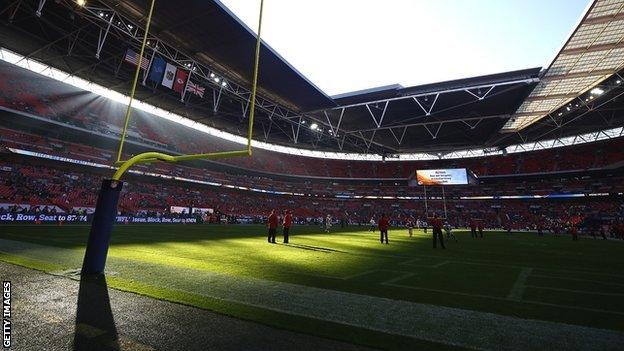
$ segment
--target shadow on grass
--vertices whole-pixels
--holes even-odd
[[[315,246],[300,244],[289,243],[287,244],[280,243],[280,245],[284,245],[284,246],[296,248],[300,249],[316,251],[329,253],[334,252],[345,253],[345,251],[338,250],[329,248]]]
[[[117,329],[115,323],[110,304],[106,279],[104,275],[81,275],[78,299],[75,327],[73,350],[76,351],[99,350],[119,350]]]

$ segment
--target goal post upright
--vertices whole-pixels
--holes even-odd
[[[175,156],[159,152],[144,152],[122,161],[123,150],[132,111],[132,102],[135,96],[137,83],[151,22],[154,5],[156,0],[151,0],[144,34],[130,94],[130,98],[126,112],[115,164],[118,168],[111,179],[104,179],[100,189],[92,222],[82,267],[81,274],[104,274],[107,255],[112,230],[116,219],[118,203],[123,183],[120,178],[131,167],[137,164],[159,161],[173,163],[181,161],[204,159],[215,159],[246,156],[252,156],[252,142],[258,77],[263,7],[264,0],[260,0],[258,27],[253,65],[252,85],[250,99],[251,99],[246,148],[242,150],[182,155]]]

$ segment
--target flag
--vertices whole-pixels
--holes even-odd
[[[136,66],[138,61],[139,55],[131,49],[127,49],[126,54],[124,60],[127,62],[132,64]],[[143,57],[141,61],[141,68],[147,70],[149,66],[149,61],[147,58]]]
[[[173,86],[173,90],[177,92],[182,93],[184,90],[188,76],[188,72],[182,69],[178,69],[175,76],[175,80]]]
[[[166,66],[164,74],[162,81],[162,85],[171,89],[175,80],[176,72],[177,68],[173,65],[169,63],[166,63]]]
[[[152,65],[148,76],[149,80],[155,82],[155,83],[159,83],[162,81],[165,69],[166,64],[165,60],[159,57],[154,57],[152,61]]]
[[[205,88],[196,84],[192,83],[194,82],[189,81],[187,87],[187,91],[199,96],[200,96],[202,99],[205,91]]]

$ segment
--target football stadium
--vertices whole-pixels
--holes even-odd
[[[0,3],[0,273],[2,280],[3,350],[624,350],[624,0],[476,1],[293,2],[274,0],[5,0]],[[472,23],[482,35],[466,35],[451,42],[446,35],[461,23]],[[412,47],[415,57],[392,58],[391,46]],[[472,48],[448,61],[443,49],[459,46]],[[499,51],[503,66],[484,59],[473,66],[472,56],[487,57]],[[437,5],[448,9],[448,22],[439,21],[431,9]],[[399,62],[437,62],[439,68],[399,66]],[[542,65],[516,60],[519,51],[538,57]],[[424,33],[408,30],[428,21],[439,22]],[[347,76],[360,61],[374,62],[354,76]],[[498,26],[482,30],[489,15],[498,19]],[[288,7],[302,7],[298,18]],[[280,34],[297,38],[287,44]]]

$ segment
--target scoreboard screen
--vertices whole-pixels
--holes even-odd
[[[418,185],[468,185],[468,171],[464,168],[457,168],[455,169],[441,169],[419,170],[416,171],[416,176]]]

